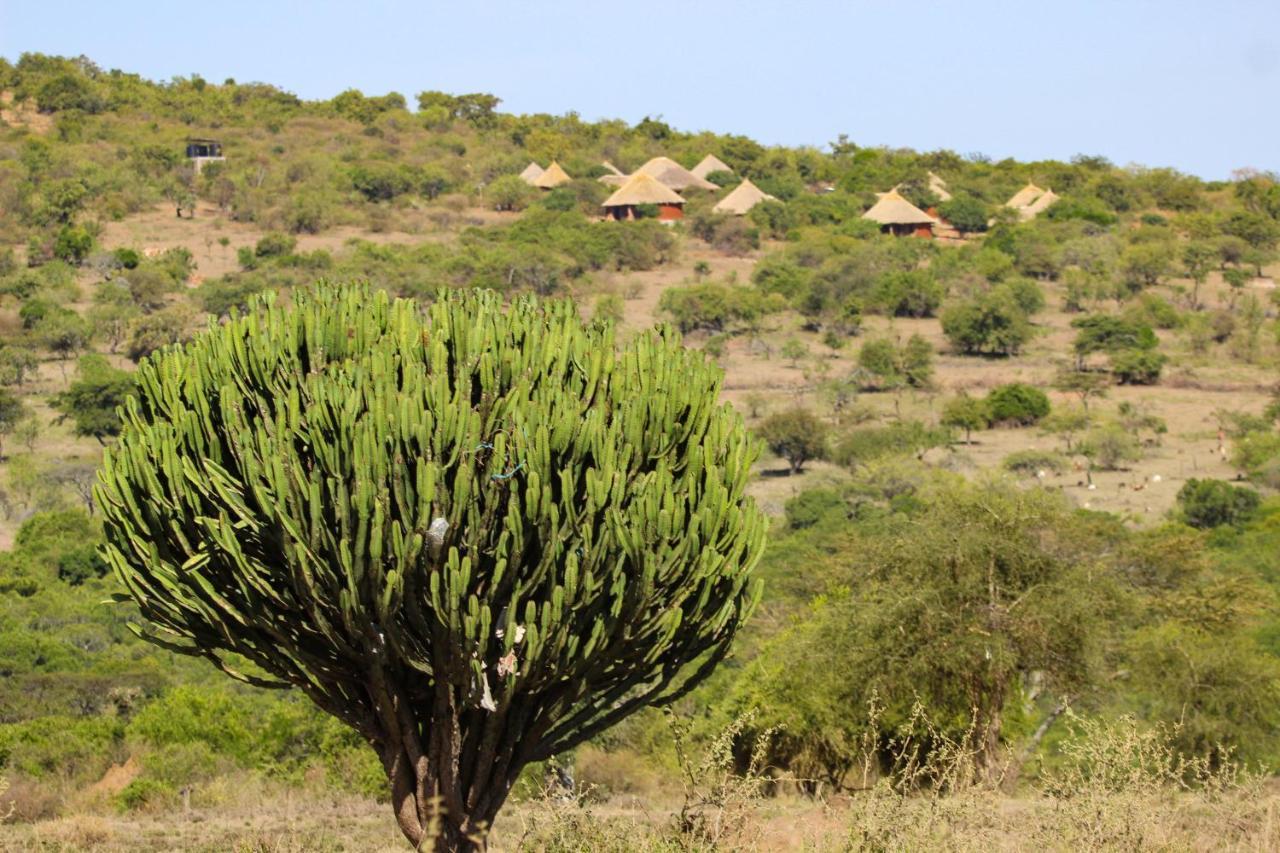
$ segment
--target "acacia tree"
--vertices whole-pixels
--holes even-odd
[[[765,519],[743,492],[755,450],[736,413],[716,403],[720,372],[666,333],[651,332],[616,352],[611,326],[583,326],[572,304],[524,298],[507,305],[491,291],[445,292],[427,309],[362,288],[324,287],[295,296],[291,312],[267,298],[241,317],[143,361],[118,445],[106,453],[96,497],[104,515],[105,555],[150,624],[139,633],[180,652],[207,657],[225,671],[258,685],[296,688],[359,732],[382,758],[399,827],[419,849],[475,850],[523,767],[570,749],[645,705],[673,701],[711,672],[759,596],[749,574],[761,551]],[[251,661],[256,671],[238,674],[227,665],[233,654]]]

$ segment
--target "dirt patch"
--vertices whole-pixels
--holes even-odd
[[[14,92],[8,91],[0,92],[0,123],[13,127],[24,128],[39,135],[47,133],[54,128],[53,118],[38,111],[33,103],[15,103]]]

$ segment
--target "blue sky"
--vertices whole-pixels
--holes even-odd
[[[306,98],[325,98],[352,86],[373,95],[396,89],[411,99],[420,89],[493,92],[514,112],[580,113],[584,118],[660,116],[681,129],[744,133],[766,143],[823,145],[846,132],[854,142],[1036,159],[1099,153],[1121,164],[1169,165],[1209,178],[1225,178],[1238,167],[1280,170],[1280,3],[1275,0],[1079,0],[999,2],[755,0],[618,3],[558,0],[536,3],[510,0],[317,2],[214,0],[191,2],[0,0],[0,54],[12,60],[25,51],[89,56],[106,68],[117,67],[157,79],[196,73],[216,82],[229,77],[275,83]]]

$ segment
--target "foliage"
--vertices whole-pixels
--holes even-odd
[[[992,423],[1011,426],[1026,426],[1036,424],[1050,413],[1050,403],[1047,396],[1037,388],[1021,383],[1011,383],[994,388],[987,396],[985,401]]]
[[[991,409],[987,400],[976,398],[962,392],[944,405],[940,421],[943,426],[964,431],[966,443],[972,443],[971,436],[972,431],[987,428],[991,423]]]
[[[879,427],[866,427],[851,430],[836,442],[833,457],[838,464],[849,467],[867,464],[886,457],[911,454],[919,454],[930,448],[947,444],[950,438],[945,430],[932,429],[917,421],[902,421]]]
[[[941,317],[943,332],[954,346],[965,354],[1016,355],[1032,335],[1032,328],[1025,314],[1009,294],[996,291],[992,292],[952,306],[943,311]]]
[[[1136,462],[1142,458],[1142,450],[1139,442],[1132,434],[1118,425],[1110,424],[1094,428],[1084,435],[1078,450],[1103,470],[1121,470],[1126,463]]]
[[[1117,351],[1110,356],[1110,369],[1121,385],[1153,385],[1158,383],[1162,369],[1167,360],[1164,355],[1150,350],[1133,349]]]
[[[781,307],[776,299],[766,296],[754,287],[731,286],[714,282],[707,282],[680,287],[674,287],[664,290],[659,300],[659,309],[671,317],[682,332],[701,330],[717,332],[726,331],[734,322],[754,327],[764,316],[778,311]]]
[[[889,339],[877,339],[866,342],[859,351],[858,364],[864,389],[890,389],[906,386],[918,388],[928,387],[933,371],[933,347],[921,336],[915,333],[901,348]]]
[[[827,426],[823,421],[805,409],[794,409],[774,413],[765,418],[755,430],[773,453],[785,459],[789,465],[789,473],[794,475],[801,472],[805,463],[812,460],[826,458]]]
[[[64,419],[70,418],[76,435],[94,438],[103,444],[107,438],[119,435],[121,424],[117,411],[135,389],[133,374],[111,367],[104,357],[95,354],[80,358],[77,378],[66,391],[55,398],[54,404]]]
[[[401,831],[416,845],[423,840],[429,805],[418,796],[437,790],[451,806],[442,829],[450,845],[490,822],[525,764],[566,751],[644,705],[677,698],[721,659],[758,593],[747,577],[763,537],[763,518],[741,494],[753,453],[736,414],[714,404],[718,373],[672,339],[650,333],[615,354],[610,327],[582,327],[574,306],[525,298],[505,307],[492,292],[442,293],[423,317],[415,304],[358,287],[327,286],[294,295],[292,311],[271,304],[143,363],[118,447],[107,452],[97,498],[104,514],[105,554],[149,623],[179,638],[168,646],[228,668],[233,655],[249,660],[254,683],[294,686],[372,743],[384,762]],[[159,512],[157,500],[183,510]]]
[[[1258,508],[1261,500],[1259,494],[1253,489],[1233,485],[1221,480],[1191,478],[1187,480],[1179,491],[1177,497],[1180,518],[1188,525],[1198,528],[1212,528],[1224,525],[1238,525],[1249,519]]]

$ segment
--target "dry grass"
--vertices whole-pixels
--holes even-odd
[[[690,755],[676,729],[680,769],[643,797],[625,794],[603,798],[589,790],[570,798],[553,792],[506,807],[490,837],[493,851],[942,851],[1259,851],[1280,849],[1280,792],[1259,777],[1178,757],[1169,747],[1169,732],[1142,728],[1127,718],[1108,723],[1077,721],[1058,764],[1016,795],[1003,793],[1000,778],[986,780],[975,775],[967,747],[941,736],[920,717],[914,733],[901,738],[895,776],[880,778],[869,763],[862,776],[871,781],[858,790],[823,799],[771,795],[758,749],[752,771],[734,774],[729,745],[737,732],[731,727],[699,754]],[[216,805],[168,814],[121,816],[99,808],[59,818],[0,828],[0,849],[11,851],[391,851],[406,849],[386,804],[240,779],[225,784]],[[934,747],[927,760],[917,760],[917,738],[929,738]],[[605,753],[590,760],[608,762]]]

